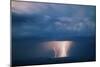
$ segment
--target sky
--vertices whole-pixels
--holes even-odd
[[[69,41],[69,40],[74,42],[74,44],[71,49],[69,53],[69,57],[95,57],[95,44],[96,18],[96,7],[94,6],[83,5],[65,4],[44,3],[32,2],[20,2],[12,1],[11,9],[12,25],[12,57],[14,62],[17,63],[21,60],[25,60],[37,58],[41,57],[50,58],[51,56],[51,59],[54,55],[52,51],[47,51],[47,48],[43,49],[43,43],[49,41]],[[17,60],[18,62],[15,61]]]
[[[96,10],[95,6],[84,6],[72,5],[50,4],[39,3],[23,2],[12,2],[12,21],[13,27],[12,29],[13,37],[17,37],[19,36],[23,37],[34,36],[39,36],[43,37],[45,36],[47,37],[51,35],[51,36],[53,35],[60,36],[60,34],[65,34],[69,36],[90,36],[95,35],[95,25],[96,21],[95,16],[95,8]],[[65,37],[64,35],[61,37]]]

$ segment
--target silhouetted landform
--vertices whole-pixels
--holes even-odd
[[[68,57],[64,58],[66,57],[62,58],[38,58],[27,60],[23,61],[25,60],[18,60],[20,61],[15,60],[17,61],[12,61],[12,66],[21,66],[34,65],[39,65],[46,64],[50,64],[63,63],[67,63],[80,62],[86,62],[87,60],[87,62],[91,61],[95,61],[96,60],[95,57],[91,56],[92,57]]]

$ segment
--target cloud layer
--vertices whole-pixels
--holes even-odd
[[[12,33],[13,37],[27,37],[32,36],[49,37],[59,37],[76,36],[94,36],[95,34],[95,26],[96,20],[95,16],[96,18],[95,9],[96,9],[95,6],[88,6],[74,5],[70,5],[56,4],[40,3],[24,2],[14,2],[13,0],[12,5]]]

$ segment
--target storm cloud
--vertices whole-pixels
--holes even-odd
[[[95,25],[96,21],[95,17],[96,13],[95,15],[95,8],[96,10],[95,6],[89,6],[73,5],[65,5],[61,4],[57,5],[58,4],[41,3],[24,2],[17,2],[13,1],[12,4],[12,33],[13,37],[27,37],[32,36],[49,37],[53,36],[58,37],[56,36],[60,37],[75,36],[94,36],[95,34]]]

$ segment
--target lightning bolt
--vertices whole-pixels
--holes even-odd
[[[54,52],[54,56],[55,58],[64,57],[68,57],[70,46],[71,48],[72,42],[73,41],[48,41],[50,42],[45,42],[46,46],[46,49],[51,50],[55,51]]]

